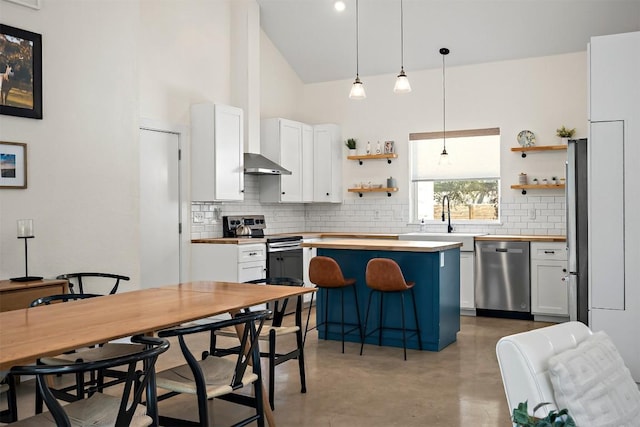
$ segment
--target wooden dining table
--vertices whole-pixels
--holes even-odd
[[[315,291],[315,289],[300,286],[260,285],[229,282],[204,281],[184,283],[121,293],[101,297],[10,311],[0,313],[0,370],[7,370],[14,366],[32,363],[40,357],[51,356],[76,349],[138,334],[152,334],[157,331],[192,321],[225,313],[236,313],[244,308]],[[155,405],[155,383],[153,389],[148,391],[148,412],[157,426],[157,409]],[[265,406],[265,413],[269,426],[273,427],[275,423],[268,402]]]

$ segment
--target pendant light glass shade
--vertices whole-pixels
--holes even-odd
[[[364,99],[366,98],[366,94],[364,88],[364,87],[358,76],[357,76],[351,88],[350,95],[349,93],[349,98],[357,100]]]
[[[450,156],[446,149],[446,105],[445,64],[445,57],[450,53],[449,49],[445,48],[441,48],[439,52],[442,56],[442,82],[443,92],[442,90],[443,98],[443,147],[438,164],[442,166],[451,166],[451,161]]]
[[[401,69],[399,74],[397,77],[394,88],[394,92],[399,94],[411,92],[411,87],[408,78],[405,73],[403,65],[404,61],[404,36],[403,13],[403,4],[402,0],[400,1],[401,9]]]
[[[356,0],[356,78],[352,86],[349,96],[350,99],[360,100],[366,98],[366,94],[362,83],[359,78],[359,8],[359,4],[358,0]]]
[[[411,87],[408,78],[405,73],[403,68],[400,73],[397,77],[394,88],[394,92],[397,93],[407,93],[411,92]]]

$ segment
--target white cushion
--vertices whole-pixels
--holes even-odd
[[[613,343],[603,331],[591,335],[574,349],[567,350],[549,359],[549,373],[558,407],[567,408],[578,426],[593,427],[637,427],[640,417],[640,392],[624,362]]]

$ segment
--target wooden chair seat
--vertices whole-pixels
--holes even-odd
[[[198,362],[203,374],[206,386],[206,395],[208,399],[228,394],[234,392],[231,386],[237,355],[231,358],[225,357],[209,357]],[[197,394],[197,389],[194,376],[192,371],[188,364],[185,364],[163,371],[157,374],[156,381],[157,386],[164,389],[181,393],[193,394]],[[254,383],[259,377],[248,369],[244,374],[241,381],[243,387]]]
[[[94,362],[102,359],[128,355],[142,351],[144,347],[136,344],[114,343],[107,343],[98,347],[87,347],[75,350],[73,353],[62,354],[51,357],[44,357],[40,359],[40,363],[48,365],[64,365],[78,361],[87,362]]]
[[[65,411],[71,422],[71,426],[91,426],[93,427],[113,425],[113,420],[115,420],[119,409],[120,401],[119,397],[111,396],[100,393],[97,393],[89,398],[70,403],[64,407]],[[50,412],[45,412],[33,417],[11,424],[12,426],[23,427],[34,427],[55,426],[57,425]],[[130,426],[135,427],[144,427],[152,424],[152,418],[146,415],[146,407],[143,405],[137,405]]]

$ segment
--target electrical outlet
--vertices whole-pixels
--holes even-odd
[[[204,221],[204,212],[193,212],[193,222],[196,223],[203,223]]]
[[[374,210],[374,219],[378,220],[379,218],[380,220],[380,211],[378,210]]]
[[[529,208],[529,219],[533,220],[536,219],[536,212],[535,208],[531,208],[530,210]]]

